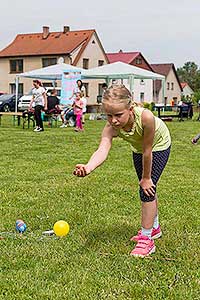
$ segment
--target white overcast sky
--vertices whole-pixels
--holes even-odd
[[[98,35],[106,52],[117,52],[121,49],[124,51],[141,51],[149,63],[167,63],[171,62],[175,63],[176,67],[182,66],[186,61],[193,61],[200,66],[200,0],[111,0],[73,0],[19,0],[8,0],[6,1],[1,1],[0,32],[0,49],[6,47],[15,37],[19,33],[24,33],[41,32],[44,25],[49,26],[51,31],[61,31],[64,25],[70,26],[71,30],[88,29],[96,29]]]

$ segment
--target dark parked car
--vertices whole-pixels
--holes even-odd
[[[15,111],[15,103],[16,95],[14,94],[5,94],[0,96],[0,111],[6,112]],[[19,103],[19,99],[21,96],[20,94],[18,97],[18,101]]]

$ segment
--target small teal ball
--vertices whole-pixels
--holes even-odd
[[[16,223],[16,228],[17,232],[22,233],[24,233],[27,227],[23,220],[17,220]]]

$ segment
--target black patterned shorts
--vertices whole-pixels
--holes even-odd
[[[156,186],[159,179],[167,163],[170,153],[171,146],[167,149],[162,151],[152,152],[152,167],[151,178],[155,186]],[[133,160],[136,171],[139,181],[142,179],[142,173],[143,169],[142,158],[143,155],[140,153],[134,153],[133,151]],[[142,188],[140,186],[139,192],[141,201],[146,202],[154,201],[155,200],[155,196],[147,196],[144,192]]]

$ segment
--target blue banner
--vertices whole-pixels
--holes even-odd
[[[67,70],[63,72],[62,77],[61,96],[60,104],[65,105],[69,105],[73,103],[73,98],[71,99],[73,92],[76,86],[76,81],[81,79],[81,70],[80,72],[78,71],[74,72],[70,70]]]

